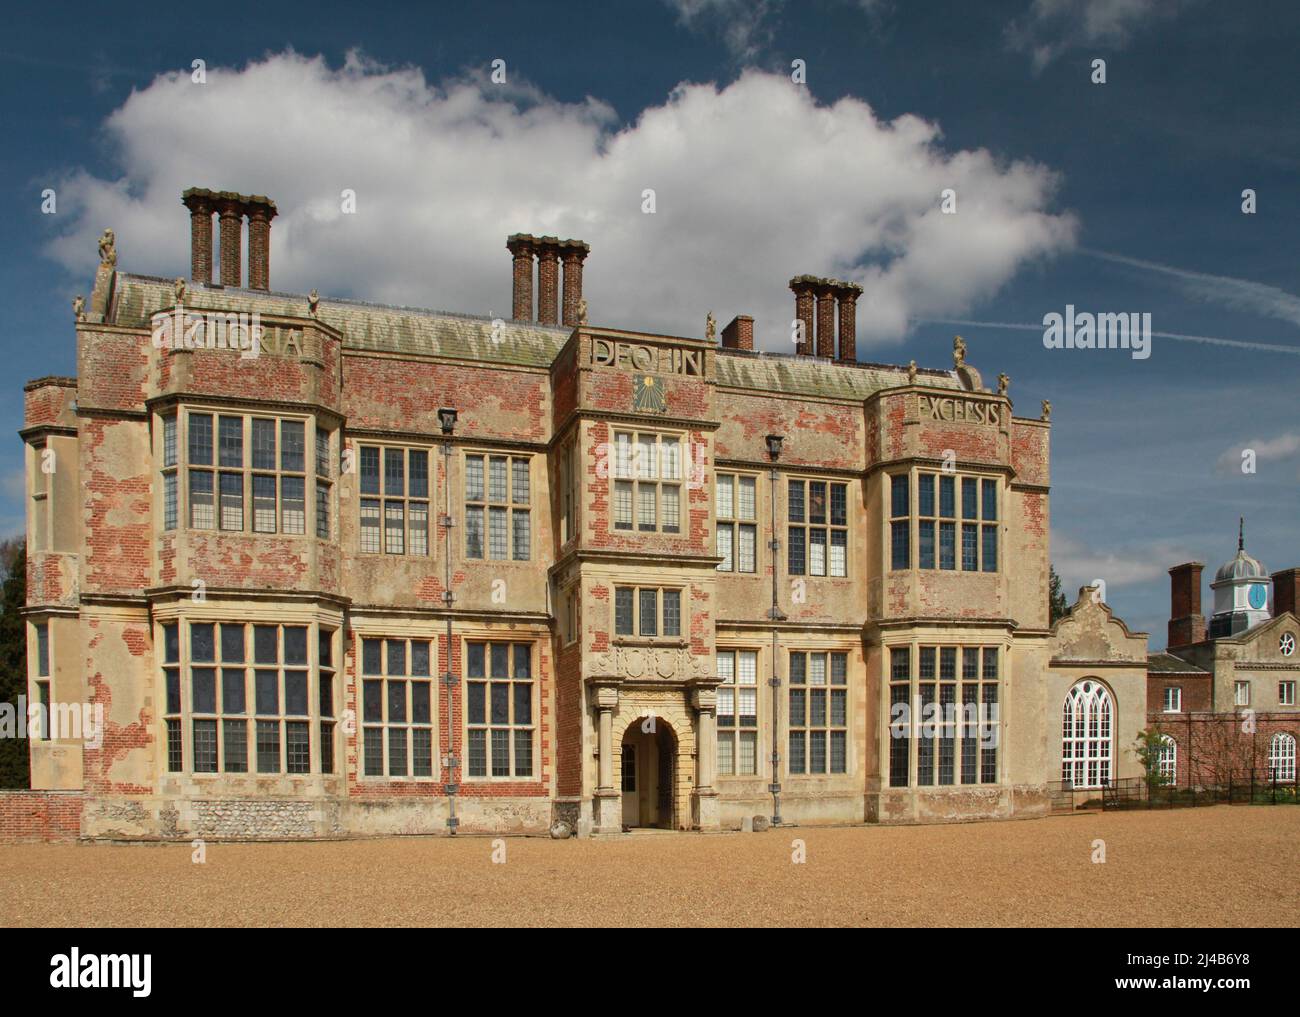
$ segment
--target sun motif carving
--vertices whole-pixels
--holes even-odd
[[[635,393],[633,407],[637,411],[660,413],[666,412],[666,401],[663,387],[657,383],[657,379],[649,375],[638,376],[635,382]]]

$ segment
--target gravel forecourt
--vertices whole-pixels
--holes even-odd
[[[610,839],[555,841],[541,838],[431,837],[268,844],[207,844],[204,864],[194,864],[190,845],[0,845],[0,923],[7,927],[182,926],[904,926],[1292,926],[1300,913],[1300,884],[1294,871],[1300,854],[1300,807],[1215,807],[1199,809],[1064,816],[1039,820],[917,827],[792,827],[752,834],[639,833]],[[1093,862],[1096,840],[1104,841],[1105,863]],[[807,861],[794,863],[797,841],[803,841]]]

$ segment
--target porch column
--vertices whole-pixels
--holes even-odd
[[[598,706],[599,712],[598,749],[598,790],[613,791],[613,753],[612,740],[613,706]]]
[[[617,678],[606,683],[598,681],[591,683],[591,701],[597,712],[597,786],[592,797],[593,827],[595,833],[622,833],[622,795],[614,780],[614,754],[621,749],[613,743],[613,722],[619,699]]]
[[[697,790],[713,790],[716,761],[716,692],[711,697],[714,701],[709,707],[697,706],[699,722],[697,773]],[[704,699],[697,694],[697,698]]]
[[[697,711],[696,738],[696,787],[692,797],[692,809],[695,826],[700,830],[718,829],[720,825],[717,792],[714,786],[716,761],[716,687],[696,687],[692,692],[692,704]]]

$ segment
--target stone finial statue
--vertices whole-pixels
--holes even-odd
[[[72,302],[72,306],[74,311],[74,320],[78,322],[82,321],[84,317],[85,298],[79,293]]]
[[[958,368],[965,366],[965,357],[967,349],[966,343],[960,335],[956,335],[953,344],[954,366]]]
[[[1050,421],[1051,417],[1051,402],[1048,400],[1042,400],[1042,419],[1045,421]]]
[[[716,320],[711,310],[707,315],[706,322],[706,339],[712,341],[716,341]]]
[[[174,282],[174,289],[175,301],[178,306],[183,304],[186,291],[186,283],[184,277],[177,277]]]
[[[917,367],[916,362],[913,358],[909,363],[908,370],[908,383],[915,385],[917,378]]]
[[[578,324],[585,327],[588,323],[588,305],[586,299],[582,298],[579,302],[578,309]]]
[[[116,266],[117,258],[115,247],[115,235],[112,229],[106,227],[98,243],[98,248],[101,266],[112,268]]]
[[[311,316],[316,317],[318,312],[319,296],[317,291],[314,287],[308,296],[309,312]]]
[[[1008,390],[1010,379],[1006,373],[1000,373],[998,377],[998,387],[997,392],[999,395],[1006,396]]]

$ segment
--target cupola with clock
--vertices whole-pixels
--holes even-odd
[[[1214,613],[1210,622],[1209,635],[1211,639],[1235,635],[1269,619],[1269,574],[1262,564],[1244,551],[1244,518],[1239,523],[1238,555],[1219,569],[1210,587],[1214,592]]]

